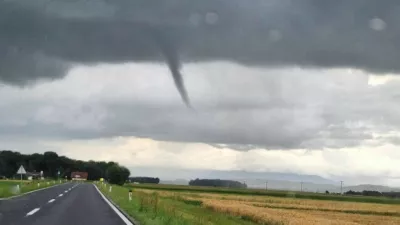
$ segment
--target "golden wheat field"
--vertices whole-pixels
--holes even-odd
[[[256,223],[263,224],[311,225],[321,224],[336,225],[355,225],[359,224],[374,225],[400,225],[400,205],[365,203],[346,202],[325,200],[297,199],[294,197],[288,197],[248,196],[228,194],[194,193],[186,192],[160,191],[139,189],[136,191],[150,193],[155,192],[164,197],[184,199],[191,201],[202,201],[201,207],[205,207],[211,210],[236,216],[245,217]]]

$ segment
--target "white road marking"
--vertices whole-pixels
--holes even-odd
[[[64,195],[62,194],[61,194],[57,197],[62,197]]]
[[[27,212],[26,216],[30,216],[34,214],[38,211],[40,210],[40,208],[36,208],[34,209],[28,213]]]
[[[51,203],[55,201],[55,199],[52,199],[47,202],[50,203]]]
[[[93,184],[96,189],[98,192],[102,197],[105,201],[114,211],[123,221],[126,225],[133,225],[117,208],[105,197],[97,187],[97,186]]]
[[[63,192],[66,193],[69,191],[67,190],[65,191]]]

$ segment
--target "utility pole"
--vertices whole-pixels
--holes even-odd
[[[266,181],[266,190],[268,190],[268,181]]]
[[[341,182],[341,195],[343,194],[343,190],[342,192],[343,188],[343,181],[339,181]]]
[[[303,192],[303,182],[301,182],[301,192]]]

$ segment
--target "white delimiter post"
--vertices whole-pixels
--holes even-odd
[[[112,186],[110,184],[109,192],[112,192]]]

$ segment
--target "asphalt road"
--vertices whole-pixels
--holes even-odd
[[[68,183],[12,199],[0,201],[0,224],[3,225],[93,225],[127,225],[121,218],[107,203],[92,184],[79,183]]]

